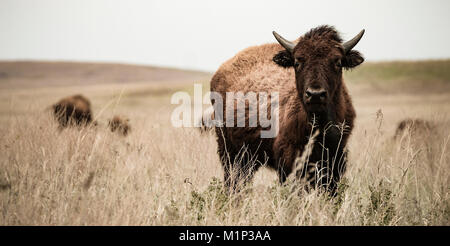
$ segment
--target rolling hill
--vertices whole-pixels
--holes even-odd
[[[211,74],[204,72],[159,67],[147,66],[106,63],[89,63],[67,62],[18,61],[0,61],[0,88],[35,87],[64,86],[102,84],[117,84],[143,82],[143,83],[166,82],[173,81],[182,82],[202,80],[209,78]]]

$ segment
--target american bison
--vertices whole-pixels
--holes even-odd
[[[401,136],[405,131],[409,130],[409,132],[413,135],[429,134],[434,128],[433,124],[431,122],[421,119],[407,118],[398,123],[398,124],[394,137],[395,138],[401,137]]]
[[[58,102],[51,106],[55,117],[59,124],[60,129],[64,128],[68,126],[73,126],[75,125],[80,126],[84,126],[88,124],[92,123],[93,116],[90,103],[88,99],[81,95],[74,95],[62,99]]]
[[[272,32],[279,43],[266,44],[245,49],[223,64],[215,73],[211,81],[211,91],[219,94],[224,98],[223,107],[234,104],[234,111],[236,116],[236,102],[225,100],[227,92],[263,92],[267,93],[278,92],[279,132],[274,138],[260,138],[260,132],[264,129],[260,126],[250,128],[246,123],[245,127],[219,125],[215,128],[218,145],[218,151],[224,171],[224,183],[232,191],[237,189],[238,185],[251,180],[255,171],[264,164],[277,171],[281,184],[294,171],[299,179],[306,179],[312,187],[323,187],[335,195],[336,187],[346,168],[346,160],[347,152],[345,147],[352,130],[356,114],[342,76],[344,69],[354,68],[364,61],[363,56],[353,48],[363,36],[364,30],[350,40],[344,43],[336,30],[329,26],[320,26],[311,30],[294,42],[288,41],[275,32]],[[313,132],[318,132],[305,165],[301,167],[295,166],[297,157],[301,156]],[[218,109],[215,103],[216,99],[210,98],[216,113]],[[313,174],[306,172],[312,167],[317,171]],[[250,103],[245,103],[245,112],[248,112]],[[249,122],[249,114],[245,114],[245,121]],[[227,117],[224,112],[223,119],[225,123]]]
[[[129,119],[120,117],[121,116],[114,116],[113,118],[108,121],[108,126],[109,126],[111,131],[113,132],[117,132],[116,131],[120,134],[124,136],[127,136],[131,130],[131,126],[129,124]]]

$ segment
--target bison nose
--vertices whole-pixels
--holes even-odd
[[[311,101],[319,101],[323,102],[326,98],[327,94],[326,90],[322,89],[316,89],[308,88],[305,93],[307,99],[308,99]]]

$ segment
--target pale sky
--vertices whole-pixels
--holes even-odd
[[[285,0],[267,1],[229,0],[225,1],[201,0],[196,1],[176,0],[152,1],[74,0],[0,0],[0,60],[55,60],[113,62],[153,65],[214,71],[225,61],[245,47],[275,41],[271,32],[275,30],[286,38],[294,40],[312,28],[324,24],[334,25],[346,40],[365,28],[366,33],[356,48],[363,53],[367,61],[450,58],[450,0],[426,0],[328,1],[289,1]]]

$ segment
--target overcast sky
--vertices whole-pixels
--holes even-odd
[[[29,59],[121,62],[196,69],[214,71],[226,60],[245,47],[275,41],[271,33],[274,29],[286,38],[293,40],[312,28],[324,24],[334,25],[346,40],[363,29],[367,29],[365,35],[356,48],[362,52],[368,61],[450,58],[450,0],[426,0],[328,1],[288,1],[284,0],[268,1],[254,1],[232,0],[223,1],[203,0],[193,1],[179,0],[150,1],[76,0],[0,0],[0,59],[16,60]]]

